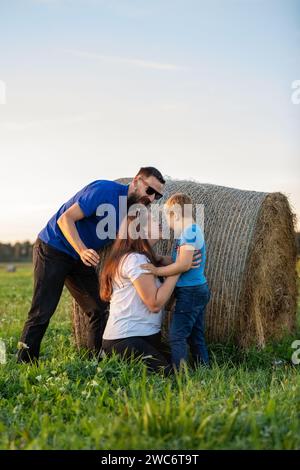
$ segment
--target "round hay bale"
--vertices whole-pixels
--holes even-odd
[[[206,315],[207,339],[212,342],[225,342],[232,341],[243,348],[252,345],[263,347],[269,339],[278,339],[288,332],[293,331],[296,323],[296,303],[297,299],[296,262],[297,257],[294,227],[295,220],[286,196],[280,193],[267,193],[243,190],[189,181],[167,180],[165,194],[158,204],[162,204],[174,192],[183,192],[189,195],[195,203],[204,205],[204,229],[207,248],[207,257],[206,274],[212,294]],[[83,313],[74,302],[73,311],[73,323],[77,345],[85,346],[84,332],[85,326]],[[173,243],[168,240],[160,240],[156,246],[157,253],[169,255]],[[109,248],[105,248],[101,254],[100,270]],[[131,177],[117,180],[124,183],[131,182]],[[170,322],[170,311],[166,321]],[[166,331],[168,324],[162,329]]]

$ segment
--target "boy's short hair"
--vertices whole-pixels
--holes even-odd
[[[185,204],[192,204],[192,200],[191,197],[184,193],[182,193],[178,192],[170,196],[165,203],[165,205],[169,208],[170,208],[175,205],[180,206],[183,211]]]

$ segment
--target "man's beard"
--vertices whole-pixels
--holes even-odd
[[[131,194],[133,195],[128,196],[127,201],[127,209],[128,211],[130,207],[135,204],[141,204],[145,206],[149,206],[151,203],[151,202],[147,196],[143,196],[141,197],[136,194]]]

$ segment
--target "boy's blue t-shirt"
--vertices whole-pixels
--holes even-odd
[[[96,229],[99,222],[102,219],[107,217],[108,213],[106,212],[102,215],[96,215],[97,207],[102,204],[110,204],[115,207],[116,219],[116,232],[118,231],[120,223],[119,216],[119,196],[128,196],[128,185],[124,185],[113,181],[101,180],[96,180],[83,188],[64,204],[61,207],[58,211],[48,222],[44,229],[39,233],[38,237],[47,244],[71,256],[76,259],[79,259],[79,255],[68,242],[64,236],[57,223],[58,218],[69,208],[77,202],[86,217],[75,223],[80,237],[84,244],[91,249],[98,250],[106,245],[113,238],[100,239],[97,235]]]
[[[199,285],[206,283],[207,281],[204,273],[206,260],[206,249],[204,237],[203,232],[197,224],[193,224],[185,228],[180,237],[180,238],[175,240],[174,246],[172,252],[172,258],[174,263],[179,253],[180,246],[187,244],[193,246],[196,250],[200,250],[201,256],[201,262],[199,267],[190,269],[186,272],[181,274],[176,284],[177,287],[185,287]]]

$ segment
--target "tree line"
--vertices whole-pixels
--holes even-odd
[[[32,261],[33,244],[28,241],[23,242],[17,242],[13,244],[9,243],[0,243],[0,262],[25,262]]]
[[[16,242],[15,244],[7,243],[9,244],[0,243],[0,262],[25,262],[32,261],[33,244],[28,241],[23,242]],[[299,257],[300,255],[300,232],[296,233],[296,237],[297,251]]]

